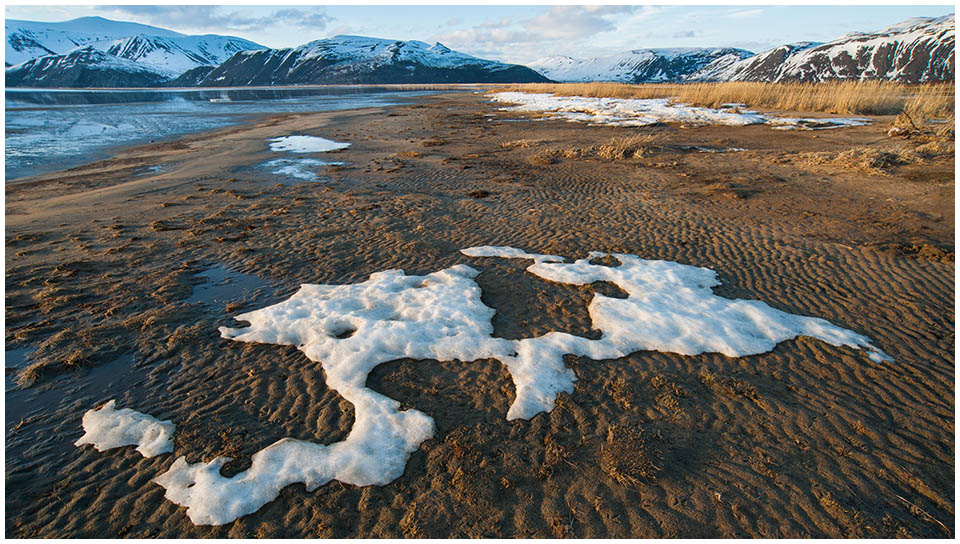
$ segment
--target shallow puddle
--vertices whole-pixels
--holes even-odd
[[[274,289],[268,281],[253,275],[241,273],[221,265],[215,265],[197,274],[203,281],[199,284],[194,286],[193,293],[185,302],[193,304],[202,304],[214,306],[240,301],[249,302],[257,299],[266,294],[272,293]]]

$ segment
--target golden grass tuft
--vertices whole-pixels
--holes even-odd
[[[708,83],[662,84],[583,83],[506,85],[492,88],[491,92],[512,91],[535,93],[549,93],[564,96],[631,98],[672,98],[676,102],[716,108],[728,104],[745,104],[749,107],[773,109],[787,111],[822,112],[837,114],[895,115],[903,111],[933,118],[952,118],[954,114],[954,95],[955,87],[953,83],[910,84],[882,81],[834,81],[818,83],[717,82]]]

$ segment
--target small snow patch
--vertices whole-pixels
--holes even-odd
[[[176,426],[170,421],[161,421],[151,416],[129,409],[116,409],[115,400],[111,400],[97,410],[89,410],[83,415],[82,424],[85,433],[74,445],[92,444],[99,452],[123,446],[137,445],[136,450],[147,458],[174,451],[172,437]]]
[[[291,136],[272,138],[267,141],[272,142],[269,144],[271,151],[280,152],[310,153],[321,152],[326,152],[348,148],[351,144],[338,142],[319,137],[299,135],[297,136]]]
[[[323,166],[342,165],[342,162],[328,161],[313,159],[276,159],[266,162],[262,165],[271,169],[271,173],[290,177],[298,180],[311,181],[320,181],[320,177],[316,173],[316,169]]]

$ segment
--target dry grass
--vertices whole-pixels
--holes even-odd
[[[662,460],[662,453],[651,443],[651,439],[659,439],[658,435],[645,434],[642,429],[636,427],[623,425],[614,425],[609,428],[606,441],[602,444],[600,454],[600,468],[617,482],[624,486],[633,487],[643,480],[653,480],[662,467],[658,466]]]
[[[561,158],[575,159],[594,158],[606,160],[620,160],[640,158],[651,154],[664,146],[655,144],[656,136],[652,133],[640,133],[629,136],[613,138],[604,143],[583,147],[557,148],[541,149],[526,158],[529,163],[539,166],[544,166],[557,163]]]
[[[894,115],[904,111],[934,118],[952,118],[954,114],[954,83],[942,83],[915,85],[882,81],[839,81],[841,82],[803,83],[727,82],[711,83],[665,84],[582,83],[513,85],[497,87],[493,91],[515,91],[537,93],[551,93],[563,96],[634,98],[673,98],[678,102],[710,107],[720,107],[726,104],[745,104],[749,107],[768,108],[787,111],[822,112],[838,114]]]
[[[882,175],[888,174],[897,167],[909,164],[924,162],[928,157],[938,154],[936,146],[948,145],[935,140],[914,148],[903,145],[878,148],[861,146],[840,152],[805,152],[788,154],[778,158],[780,162],[803,165],[826,165],[849,171],[860,172]],[[953,152],[952,142],[949,146],[949,153]]]

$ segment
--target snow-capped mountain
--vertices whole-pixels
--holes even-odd
[[[399,41],[358,36],[340,36],[314,41],[292,49],[271,49],[238,53],[216,68],[200,81],[199,86],[306,84],[425,83],[540,82],[548,80],[527,67],[481,59],[451,50],[439,43],[431,45],[418,41]]]
[[[178,75],[199,66],[217,66],[239,51],[263,49],[260,45],[243,39],[213,35],[187,36],[172,38],[141,35],[137,35],[112,42],[105,50],[109,54],[146,65],[150,65],[169,72],[173,75]]]
[[[714,62],[732,63],[751,56],[753,53],[742,49],[726,48],[667,48],[665,49],[640,49],[623,52],[609,56],[584,59],[576,59],[565,56],[551,56],[533,62],[529,66],[551,80],[566,82],[609,81],[629,83],[678,81]]]
[[[6,86],[11,87],[23,86],[34,87],[146,87],[159,85],[168,80],[169,76],[158,72],[154,68],[108,54],[92,46],[78,47],[65,55],[50,55],[36,58],[6,69]]]
[[[712,81],[794,81],[813,82],[834,79],[882,79],[914,83],[933,81],[950,81],[954,79],[955,18],[953,14],[937,18],[913,18],[873,33],[851,33],[826,43],[803,43],[781,46],[738,62],[722,65],[717,60],[689,77],[691,80]]]
[[[57,57],[52,60],[32,64],[28,72],[39,79],[38,67],[43,66],[52,71],[64,66],[74,67],[77,62],[94,62],[96,71],[101,74],[111,66],[127,66],[122,63],[117,64],[99,55],[73,53],[87,46],[117,58],[132,61],[149,71],[168,79],[199,66],[220,64],[238,51],[264,48],[258,44],[241,38],[213,35],[191,36],[160,28],[141,24],[113,21],[99,17],[86,17],[59,23],[52,23],[11,20],[5,20],[6,45],[5,58],[6,66],[15,66],[43,57]],[[69,77],[46,76],[46,80],[69,80]]]
[[[142,24],[113,21],[99,17],[84,17],[68,21],[52,23],[5,19],[5,66],[12,66],[42,56],[62,54],[77,48],[89,45],[110,43],[116,40],[140,34],[170,38],[184,37],[183,34],[160,28]],[[98,49],[106,49],[102,44]]]

